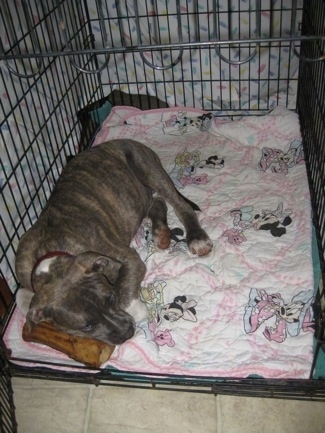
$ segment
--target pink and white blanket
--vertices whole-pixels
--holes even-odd
[[[117,348],[106,366],[121,370],[194,376],[243,377],[258,375],[268,378],[307,378],[311,368],[313,336],[312,330],[313,272],[311,249],[312,228],[310,200],[298,119],[295,113],[279,107],[267,115],[246,117],[235,121],[218,119],[210,113],[188,108],[177,108],[142,111],[129,107],[115,107],[97,135],[95,145],[114,138],[132,138],[145,143],[155,150],[179,190],[201,208],[198,218],[214,243],[213,253],[206,257],[195,257],[187,250],[184,229],[170,207],[167,214],[172,236],[171,247],[163,252],[152,243],[150,221],[144,220],[132,244],[147,265],[147,273],[142,284],[141,298],[148,308],[148,318],[138,323],[135,337]],[[5,339],[15,356],[15,345],[30,351],[30,345],[21,340],[17,323],[22,320],[16,311],[16,325],[9,326]],[[28,353],[28,359],[39,359],[41,349],[33,344],[34,357]],[[55,351],[47,349],[47,357],[55,357]]]

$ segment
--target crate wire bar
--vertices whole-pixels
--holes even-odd
[[[18,288],[14,270],[14,258],[19,239],[38,217],[67,159],[84,148],[80,144],[82,129],[76,113],[117,90],[132,96],[148,96],[148,108],[155,108],[149,98],[153,96],[171,106],[190,106],[229,116],[264,114],[279,103],[298,112],[300,117],[320,260],[321,280],[318,302],[316,354],[324,347],[323,292],[325,237],[324,163],[325,150],[325,0],[287,0],[243,2],[239,0],[176,1],[171,3],[164,0],[138,2],[133,0],[109,2],[102,0],[73,0],[15,1],[3,1],[0,11],[0,68],[2,91],[11,98],[0,97],[0,140],[8,144],[1,147],[1,169],[5,176],[1,180],[1,306],[1,331],[5,330],[14,308],[14,296]],[[86,368],[73,372],[49,368],[48,363],[40,367],[20,366],[11,360],[1,342],[1,432],[16,431],[10,376],[39,377],[107,385],[151,387],[159,389],[180,389],[189,391],[285,398],[325,400],[324,380],[282,380],[178,377],[105,371],[95,372]],[[26,174],[35,168],[37,175],[26,189]],[[286,71],[274,69],[274,58],[287,65]],[[13,144],[17,142],[23,143],[24,152],[20,154]],[[18,183],[18,190],[11,190],[12,183]],[[9,206],[6,196],[10,197],[15,206]],[[202,62],[206,63],[209,73],[203,71]],[[46,146],[46,160],[41,151]],[[8,154],[9,148],[15,151],[13,156]],[[247,21],[240,20],[244,13]]]
[[[321,34],[297,35],[296,20],[299,1],[285,2],[291,5],[291,21],[289,35],[273,35],[271,27],[268,36],[261,36],[261,12],[269,12],[271,15],[281,10],[272,7],[272,1],[268,9],[261,8],[261,4],[269,3],[262,0],[255,0],[255,9],[249,9],[250,13],[254,12],[257,37],[232,38],[232,15],[241,13],[240,4],[238,10],[232,8],[233,0],[227,0],[228,8],[222,12],[227,14],[229,23],[227,31],[228,38],[220,38],[222,27],[216,23],[221,12],[218,6],[218,0],[212,0],[212,11],[208,11],[212,16],[213,25],[210,39],[206,41],[192,40],[189,28],[187,40],[183,41],[182,30],[184,15],[186,19],[189,14],[199,16],[199,6],[195,0],[193,3],[198,12],[183,11],[187,6],[181,8],[180,0],[176,0],[175,13],[170,13],[166,7],[165,16],[177,18],[177,27],[178,41],[161,42],[154,39],[143,42],[140,26],[140,19],[146,19],[150,28],[150,16],[156,16],[159,20],[159,10],[155,11],[149,15],[141,15],[139,11],[138,2],[133,0],[133,8],[126,5],[126,10],[129,15],[125,17],[119,10],[122,2],[116,1],[117,14],[114,18],[110,16],[103,0],[95,0],[98,16],[90,20],[100,27],[101,40],[94,48],[86,47],[82,49],[71,44],[71,30],[65,19],[65,1],[55,1],[58,18],[57,23],[60,29],[61,38],[64,42],[65,48],[59,49],[41,50],[40,44],[27,1],[21,0],[23,15],[30,34],[30,46],[25,45],[24,50],[18,53],[6,51],[1,41],[0,60],[4,60],[11,72],[19,75],[24,78],[28,77],[12,69],[7,61],[13,59],[37,59],[38,67],[34,74],[40,73],[41,67],[40,59],[44,58],[66,56],[120,53],[127,52],[138,52],[142,53],[148,50],[162,50],[167,49],[180,50],[191,47],[195,48],[216,47],[219,55],[221,46],[255,44],[256,48],[262,43],[273,43],[288,42],[292,44],[303,41],[324,41],[325,37]],[[124,20],[134,20],[137,39],[129,45],[121,32],[119,39],[111,37],[111,43],[107,42],[109,30],[105,26],[113,19]],[[83,20],[80,7],[84,6],[84,13],[88,14],[86,0],[82,3],[72,2],[69,14],[79,15],[79,19]],[[294,49],[296,56],[306,61],[320,61],[325,59],[325,54],[321,53],[318,57],[304,57],[299,54],[298,50]],[[253,55],[239,62],[250,61],[259,51],[255,49]],[[46,2],[41,2],[40,7],[45,11],[48,7]],[[83,72],[97,74],[102,70],[96,69],[92,71]],[[18,16],[20,11],[16,11],[10,14],[12,19],[14,15]],[[151,67],[159,69],[160,67],[148,62]],[[165,68],[171,68],[178,63],[172,63]],[[229,63],[240,64],[236,61],[228,60]],[[80,69],[73,61],[72,67]],[[110,60],[106,59],[105,68]],[[227,62],[226,58],[222,56],[223,60]],[[199,33],[194,34],[199,38]],[[133,13],[129,14],[130,9]]]

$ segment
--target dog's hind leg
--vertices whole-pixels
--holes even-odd
[[[149,210],[148,215],[152,222],[152,233],[153,239],[158,248],[165,249],[169,247],[170,243],[170,231],[168,227],[167,220],[167,206],[165,200],[161,197],[155,197]]]
[[[174,184],[162,166],[158,156],[150,149],[136,142],[130,141],[124,143],[124,150],[130,167],[139,180],[146,186],[154,190],[158,196],[163,197],[174,209],[176,214],[185,227],[186,233],[186,238],[189,249],[192,253],[201,256],[209,254],[212,249],[213,245],[207,234],[201,227],[196,214],[192,207],[179,193]]]

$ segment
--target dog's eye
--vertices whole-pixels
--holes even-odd
[[[106,296],[103,301],[104,301],[103,306],[107,308],[111,307],[112,306],[116,305],[117,301],[116,297],[114,293],[110,293],[112,294],[106,294]]]
[[[116,302],[116,297],[114,293],[113,293],[109,295],[108,300],[108,301],[110,305],[114,305]]]
[[[91,323],[87,323],[85,327],[83,329],[84,332],[89,332],[94,329],[95,325],[96,324]]]

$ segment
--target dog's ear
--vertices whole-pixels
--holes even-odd
[[[34,325],[44,321],[48,321],[47,322],[52,320],[52,313],[51,308],[47,307],[37,307],[35,308],[31,308],[28,312],[26,316],[26,321],[30,331],[33,329]]]
[[[113,258],[96,253],[97,252],[87,251],[89,252],[84,252],[78,255],[76,259],[78,263],[84,268],[85,273],[101,272],[99,273],[111,272],[112,270],[116,270],[121,266],[121,262]]]

